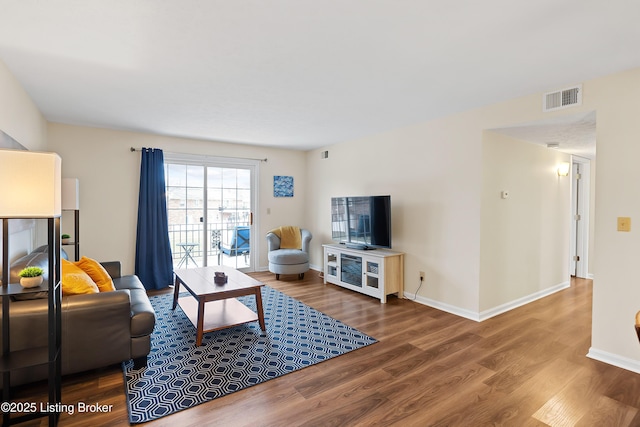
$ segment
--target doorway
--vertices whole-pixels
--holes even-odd
[[[572,170],[571,177],[572,181],[571,190],[571,238],[570,271],[571,275],[580,278],[589,278],[589,266],[588,262],[589,258],[590,190],[590,160],[577,156],[572,156]]]
[[[229,266],[246,272],[255,270],[256,251],[254,227],[256,222],[253,214],[256,210],[257,162],[241,159],[220,159],[209,157],[166,154],[165,159],[166,192],[169,232],[169,238],[173,255],[173,261],[175,269],[219,265]]]

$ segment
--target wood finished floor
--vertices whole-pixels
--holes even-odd
[[[295,280],[295,276],[282,276],[279,282],[271,273],[254,273],[254,277],[295,298],[378,339],[376,344],[149,423],[144,426],[387,426],[640,426],[640,375],[586,358],[590,343],[592,284],[590,280],[576,279],[568,289],[491,319],[478,323],[412,302],[391,297],[385,306],[374,299],[331,285],[323,285],[316,272],[309,272],[303,281]],[[63,403],[96,402],[114,406],[111,413],[62,415],[59,426],[128,426],[122,371],[118,365],[89,373],[67,377],[63,381]],[[29,386],[16,389],[15,401],[33,401],[32,394],[39,389]],[[44,420],[21,425],[47,425]]]

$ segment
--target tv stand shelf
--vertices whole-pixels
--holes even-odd
[[[323,244],[324,254],[324,283],[330,283],[380,299],[381,303],[386,303],[387,295],[397,294],[398,298],[403,298],[404,272],[404,253],[384,249],[364,250],[351,248],[338,244]]]

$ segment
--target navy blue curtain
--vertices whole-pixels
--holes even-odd
[[[151,149],[143,148],[142,153],[139,198],[136,249],[135,272],[147,289],[160,289],[169,286],[173,281],[172,257],[168,232],[168,224],[165,193],[165,183],[163,153],[161,149]]]

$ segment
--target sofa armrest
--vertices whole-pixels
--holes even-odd
[[[143,336],[151,334],[155,325],[155,312],[150,302],[144,286],[136,275],[127,275],[113,280],[116,289],[123,290],[127,290],[130,294],[131,326],[131,337]]]
[[[105,262],[101,262],[101,265],[106,269],[108,274],[113,278],[120,278],[121,276],[121,262],[119,261],[109,261]]]

